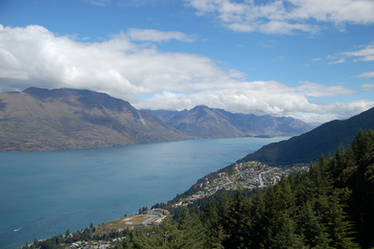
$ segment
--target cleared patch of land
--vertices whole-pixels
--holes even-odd
[[[111,232],[121,232],[125,230],[131,230],[141,226],[145,226],[158,225],[169,215],[169,211],[162,209],[155,208],[155,209],[148,210],[141,214],[136,215],[122,218],[97,226],[94,234],[98,235],[102,235],[107,234]]]

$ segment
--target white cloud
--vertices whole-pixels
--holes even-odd
[[[359,75],[356,76],[356,78],[370,78],[374,77],[374,72],[367,72],[363,73]]]
[[[324,122],[332,119],[345,118],[363,111],[374,106],[374,101],[364,101],[324,105],[320,105],[312,103],[308,100],[308,96],[318,97],[329,96],[337,96],[343,94],[349,94],[353,92],[340,86],[327,87],[320,84],[308,82],[302,82],[300,86],[296,87],[290,87],[284,84],[274,81],[256,81],[252,82],[237,82],[223,88],[210,89],[207,91],[200,91],[194,94],[189,94],[169,91],[165,91],[156,94],[151,98],[143,100],[137,101],[136,105],[140,108],[165,109],[192,109],[195,105],[202,104],[234,112],[262,114],[268,114],[278,116],[290,116],[302,119],[309,122]]]
[[[29,26],[22,28],[0,27],[0,34],[0,77],[38,82],[42,87],[44,82],[51,87],[72,87],[87,88],[110,92],[118,96],[128,96],[141,93],[150,93],[160,88],[184,91],[205,88],[209,85],[218,84],[228,81],[230,76],[216,65],[213,61],[206,57],[182,53],[162,53],[154,48],[132,43],[126,34],[121,34],[107,41],[99,43],[78,42],[64,36],[56,36],[51,32],[40,26]]]
[[[356,115],[370,108],[374,107],[374,101],[362,100],[356,100],[358,101],[344,102],[340,102],[332,104],[322,105],[324,106],[318,106],[316,110],[310,111],[306,111],[299,113],[293,113],[292,116],[308,122],[325,122],[337,119],[346,119],[354,115]]]
[[[359,50],[348,52],[343,53],[344,55],[353,57],[357,58],[354,60],[359,61],[374,61],[374,43],[370,43],[372,44],[369,44],[363,48]]]
[[[357,50],[353,51],[343,52],[337,53],[333,55],[329,55],[324,58],[315,58],[311,60],[315,61],[319,61],[326,60],[327,65],[328,64],[337,64],[344,63],[349,60],[347,59],[353,58],[354,63],[355,62],[362,61],[374,61],[374,43],[369,43],[368,45],[364,46],[360,46],[361,48]],[[361,78],[366,77],[372,73],[370,72],[359,75],[355,77]]]
[[[327,62],[327,64],[333,65],[336,64],[340,64],[345,62],[345,59],[343,58],[339,58],[341,59],[338,59]]]
[[[318,97],[337,96],[349,94],[353,94],[355,92],[351,90],[340,86],[327,86],[311,82],[305,81],[303,81],[301,86],[300,86],[296,89],[305,96]]]
[[[311,103],[306,96],[301,93],[300,89],[294,89],[277,82],[267,82],[260,81],[252,82],[242,83],[236,87],[221,89],[214,89],[207,91],[201,91],[195,94],[178,93],[169,91],[165,91],[161,93],[155,94],[152,98],[143,100],[136,102],[137,107],[141,108],[162,109],[189,109],[198,104],[203,104],[211,107],[220,108],[233,112],[246,113],[252,113],[260,115],[264,114],[268,114],[276,116],[291,116],[309,122],[324,122],[336,119],[344,119],[368,109],[374,106],[374,101],[365,100],[355,101],[345,103],[341,102],[332,104],[323,104],[325,105]]]
[[[235,70],[224,70],[208,57],[184,53],[169,53],[159,51],[156,47],[132,42],[128,34],[123,33],[103,42],[81,42],[66,36],[57,36],[48,30],[40,26],[31,26],[14,28],[0,26],[0,90],[22,90],[29,86],[52,88],[68,87],[73,88],[82,88],[106,92],[114,96],[128,100],[139,108],[150,108],[177,109],[190,108],[199,104],[203,104],[236,112],[293,116],[309,121],[324,121],[328,119],[346,117],[364,110],[374,105],[374,101],[365,101],[330,105],[316,104],[309,101],[308,96],[318,97],[335,96],[353,93],[342,86],[325,86],[317,83],[303,82],[297,86],[291,87],[277,81],[262,81],[246,82],[244,74]]]
[[[287,2],[293,4],[295,8],[288,13],[290,18],[297,19],[313,19],[317,21],[329,22],[338,23],[351,22],[349,23],[363,24],[374,23],[374,17],[372,13],[374,12],[374,2],[371,0],[302,0],[285,0],[282,2]]]
[[[131,40],[138,41],[144,41],[161,42],[171,40],[178,40],[184,42],[191,42],[195,41],[195,37],[190,35],[185,34],[180,32],[165,32],[157,30],[151,29],[129,29],[128,34]]]
[[[367,24],[374,22],[374,1],[370,0],[280,0],[260,1],[248,0],[244,1],[224,0],[185,0],[188,5],[196,9],[198,15],[212,14],[218,18],[222,23],[232,30],[242,32],[251,32],[256,31],[266,33],[271,33],[288,34],[296,31],[311,32],[316,32],[317,27],[306,22],[311,21],[329,23],[333,23],[338,26],[344,25],[344,23]]]

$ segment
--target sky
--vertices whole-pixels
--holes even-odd
[[[175,110],[190,109],[197,105],[206,105],[213,108],[221,108],[232,112],[294,117],[309,122],[324,122],[335,119],[346,119],[374,106],[374,0],[119,0],[0,0],[0,91],[21,91],[30,86],[48,88],[78,88],[103,92],[128,101],[138,109],[160,109]]]

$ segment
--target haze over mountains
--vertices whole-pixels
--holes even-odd
[[[126,101],[112,97],[106,94],[87,90],[67,89],[55,89],[51,90],[31,87],[21,92],[0,93],[0,151],[24,151],[68,149],[98,147],[178,140],[196,138],[219,138],[249,136],[287,136],[301,133],[311,128],[309,125],[301,121],[290,118],[236,114],[219,109],[214,109],[203,106],[198,106],[188,111],[153,111],[147,110],[139,111]]]
[[[323,154],[327,155],[330,153],[334,153],[339,146],[346,146],[351,143],[361,128],[363,130],[374,129],[374,107],[368,110],[346,120],[335,120],[324,124],[302,135],[293,137],[288,140],[270,144],[263,147],[254,153],[248,155],[238,162],[255,161],[259,161],[267,164],[280,166],[296,164],[297,163],[309,163],[312,161],[316,160]]]
[[[210,108],[206,106],[201,105],[195,107],[191,110],[175,111],[158,110],[154,111],[150,110],[143,110],[143,112],[150,113],[156,116],[166,124],[189,136],[207,138],[235,137],[248,136],[287,136],[304,133],[312,128],[305,122],[288,117],[274,117],[269,115],[259,116],[252,114],[231,113],[221,109]]]

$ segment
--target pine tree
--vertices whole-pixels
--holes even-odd
[[[349,222],[345,213],[343,210],[343,206],[339,202],[338,192],[334,192],[330,197],[330,204],[328,216],[329,220],[328,221],[329,228],[329,232],[331,240],[330,245],[334,248],[340,248],[344,249],[355,248],[359,248],[357,244],[353,242],[353,238],[352,227],[351,223]]]
[[[217,209],[215,205],[211,202],[209,202],[201,214],[200,220],[201,219],[205,227],[207,238],[205,245],[205,248],[210,248],[219,249],[224,248],[222,244],[223,239],[224,240],[225,236],[224,232],[223,227],[219,222],[219,218]]]
[[[329,245],[330,240],[326,231],[327,229],[325,225],[321,223],[320,219],[313,210],[313,206],[309,200],[300,210],[299,214],[297,218],[298,224],[299,229],[305,243],[307,245],[312,248],[327,249],[331,248]]]
[[[265,205],[262,194],[256,194],[251,201],[251,203],[249,209],[249,214],[251,218],[252,222],[249,233],[249,239],[251,243],[251,248],[256,249],[264,249],[264,241],[265,237],[264,222]]]
[[[241,191],[237,191],[231,203],[230,207],[228,211],[228,218],[226,222],[226,226],[224,228],[227,236],[223,242],[224,248],[246,248],[248,244],[250,244],[249,238],[249,234],[251,222],[251,217],[248,215],[249,211],[249,205],[248,200],[244,198]]]

